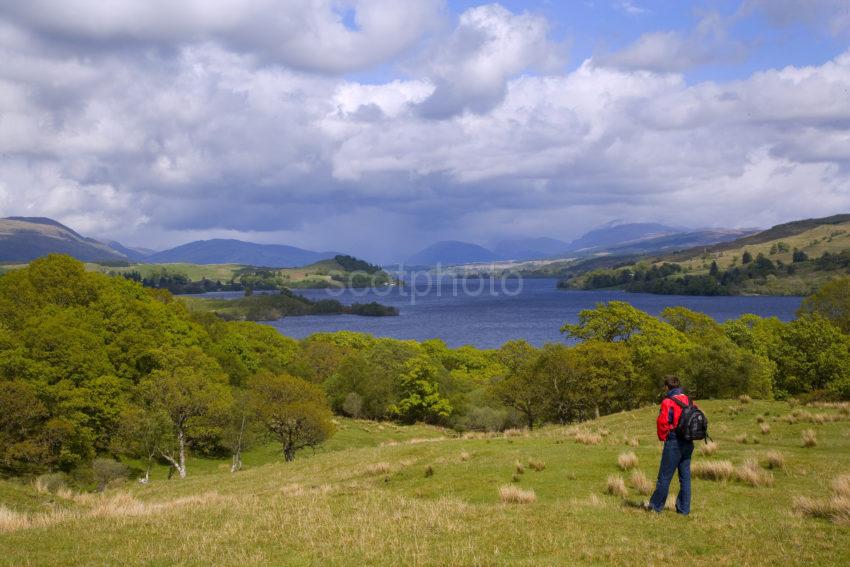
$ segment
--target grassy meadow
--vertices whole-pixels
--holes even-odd
[[[165,467],[156,469],[148,486],[129,483],[107,489],[103,494],[82,494],[7,481],[0,481],[0,564],[15,565],[209,565],[668,565],[672,562],[699,565],[850,565],[850,519],[844,498],[844,515],[829,520],[802,514],[829,500],[832,480],[850,472],[850,412],[848,406],[823,408],[745,400],[703,402],[717,446],[713,455],[694,454],[694,469],[729,469],[718,480],[694,479],[692,513],[687,519],[669,511],[657,516],[628,505],[645,500],[656,475],[660,449],[654,430],[655,408],[649,407],[571,426],[548,426],[537,430],[461,436],[441,428],[340,419],[337,433],[319,452],[303,451],[293,463],[283,463],[276,445],[263,446],[244,455],[244,470],[231,476],[228,461],[191,459],[188,479],[165,481]],[[815,445],[802,446],[811,429]]]

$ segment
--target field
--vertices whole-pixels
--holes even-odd
[[[850,524],[801,516],[793,511],[794,497],[828,498],[830,480],[850,470],[850,417],[845,409],[797,408],[783,402],[705,401],[718,451],[712,456],[695,456],[694,463],[728,460],[739,466],[749,457],[763,463],[769,450],[781,453],[785,468],[757,473],[773,483],[755,487],[739,480],[717,481],[694,479],[693,510],[687,519],[668,511],[658,516],[624,504],[646,499],[631,486],[631,472],[619,470],[618,455],[634,451],[638,469],[654,480],[660,447],[654,436],[654,407],[611,416],[576,427],[550,426],[536,431],[460,437],[436,428],[341,420],[339,433],[319,452],[301,454],[294,463],[283,464],[272,445],[246,455],[246,469],[231,476],[227,462],[192,460],[187,480],[164,481],[164,469],[157,469],[150,485],[127,484],[96,495],[37,493],[33,486],[0,482],[0,496],[7,509],[0,514],[0,563],[11,565],[97,564],[102,565],[245,565],[668,565],[672,563],[702,565],[850,565]],[[625,498],[605,493],[609,475],[622,475],[629,493]],[[800,433],[808,428],[816,431],[817,446],[803,448]],[[514,503],[500,501],[500,487],[520,488],[504,495]],[[746,444],[735,438],[746,433]],[[769,427],[764,434],[759,418]]]

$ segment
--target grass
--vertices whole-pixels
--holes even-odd
[[[638,459],[637,455],[633,452],[629,452],[627,453],[623,453],[618,456],[618,465],[621,470],[625,471],[633,469],[638,466]]]
[[[787,403],[755,400],[733,416],[723,411],[733,401],[702,401],[723,456],[694,454],[693,467],[728,461],[732,469],[727,482],[709,481],[695,475],[691,515],[687,520],[669,512],[657,515],[624,506],[622,497],[605,496],[608,476],[617,476],[632,499],[650,490],[660,455],[654,429],[657,407],[608,416],[580,427],[548,426],[507,438],[502,435],[458,436],[439,428],[339,419],[339,432],[319,452],[301,452],[293,463],[283,463],[278,446],[260,447],[244,454],[244,470],[231,476],[227,460],[190,459],[188,479],[165,481],[166,467],[157,467],[148,486],[132,483],[97,494],[38,492],[32,482],[0,481],[0,565],[296,565],[300,566],[395,565],[659,565],[682,561],[695,565],[850,565],[850,525],[841,522],[839,505],[850,484],[842,475],[850,474],[850,420],[828,420],[818,426],[818,446],[803,449],[799,440],[808,423],[788,423],[774,418],[792,411]],[[752,486],[735,478],[735,469],[753,470],[748,458],[763,464],[769,450],[783,454],[785,469],[772,469],[773,485]],[[734,444],[734,434],[754,425],[756,415],[771,415],[772,432],[759,446]],[[644,469],[621,473],[617,463],[626,437],[640,439],[633,451]],[[505,503],[502,486],[533,493],[533,500]],[[579,429],[600,436],[596,444],[569,443]],[[808,514],[797,502],[804,498],[820,506],[820,514]],[[841,408],[804,408],[809,412],[841,416]],[[529,469],[512,484],[515,462]],[[657,544],[676,533],[676,547]],[[536,471],[530,461],[546,462],[544,470]],[[678,490],[674,479],[671,500]]]
[[[534,490],[525,490],[513,485],[504,485],[499,488],[499,497],[502,502],[512,504],[521,504],[532,503],[537,499]]]

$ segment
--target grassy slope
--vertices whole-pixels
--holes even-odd
[[[837,253],[850,247],[850,222],[831,224],[812,225],[805,220],[787,227],[783,225],[745,238],[701,250],[693,249],[672,254],[645,258],[650,262],[658,265],[668,262],[680,264],[687,273],[694,275],[707,275],[712,261],[716,261],[720,270],[726,270],[735,265],[740,266],[743,253],[748,250],[755,258],[760,252],[775,262],[780,260],[787,265],[791,263],[794,248],[804,251],[812,260],[821,256],[826,252]],[[782,274],[776,277],[771,276],[765,281],[750,280],[744,285],[743,292],[776,295],[808,295],[842,271],[822,271],[802,267],[793,275]],[[770,254],[771,248],[781,242],[788,244],[789,252]],[[571,282],[576,287],[581,287],[585,279],[585,275],[580,275]],[[806,229],[794,235],[791,230]],[[670,277],[682,277],[678,274]]]
[[[830,478],[850,470],[850,421],[821,424],[789,424],[777,418],[791,409],[783,402],[762,402],[741,406],[736,402],[705,402],[720,449],[714,459],[742,460],[777,448],[789,462],[785,472],[777,472],[773,488],[695,480],[693,510],[689,519],[666,513],[658,516],[623,506],[621,499],[603,494],[607,475],[618,473],[617,454],[629,449],[623,442],[624,436],[638,436],[640,469],[653,479],[660,451],[653,432],[654,407],[604,418],[585,427],[610,432],[600,446],[575,444],[566,428],[548,427],[529,436],[476,439],[445,438],[440,430],[344,421],[342,430],[324,452],[300,457],[294,463],[266,462],[274,455],[267,450],[247,456],[248,469],[232,477],[223,463],[193,461],[189,479],[128,487],[132,501],[119,490],[71,504],[79,515],[41,527],[22,529],[0,535],[0,563],[39,565],[75,563],[117,564],[418,565],[671,565],[811,564],[840,565],[850,564],[850,526],[794,516],[790,508],[793,495],[825,496]],[[518,484],[536,491],[537,502],[521,505],[500,504],[497,487],[511,482],[515,460],[544,459],[545,471],[526,470]],[[800,448],[800,430],[816,428],[820,444],[813,449]],[[760,444],[739,444],[732,440],[741,431],[759,437]],[[755,416],[765,414],[773,430],[767,435],[759,434]],[[405,437],[434,437],[434,442],[382,442]],[[1,483],[0,496],[6,502],[9,483]],[[369,468],[386,462],[388,473]],[[435,472],[430,478],[423,473],[429,464]],[[743,409],[735,415],[727,407]],[[9,502],[16,507],[23,496]]]

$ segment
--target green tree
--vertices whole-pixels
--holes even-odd
[[[840,277],[831,280],[819,288],[816,292],[805,299],[797,313],[799,318],[808,314],[817,314],[829,320],[846,334],[850,334],[850,277]]]
[[[803,315],[783,327],[778,351],[772,357],[779,366],[776,381],[779,395],[795,395],[830,389],[836,384],[841,384],[850,377],[850,337],[842,333],[840,329],[819,314]]]
[[[157,369],[140,383],[141,394],[147,405],[152,411],[163,411],[170,419],[172,442],[160,450],[160,454],[175,468],[182,479],[186,477],[186,449],[207,427],[218,425],[219,435],[233,399],[226,378],[216,361],[197,348],[170,348],[160,350],[157,354]]]
[[[265,372],[253,377],[249,382],[252,407],[259,419],[282,445],[285,461],[294,461],[296,451],[306,447],[315,448],[331,436],[334,431],[331,412],[324,393],[319,386],[287,374],[277,375]]]
[[[452,403],[441,395],[439,385],[441,378],[440,374],[445,372],[444,368],[436,361],[426,355],[421,355],[409,360],[405,365],[404,370],[399,378],[400,398],[398,402],[390,406],[389,413],[401,422],[410,423],[421,421],[432,423],[438,423],[449,417],[453,411]]]
[[[751,263],[753,259],[752,254],[748,251],[744,250],[742,257],[742,264],[746,265],[747,264]]]
[[[534,369],[538,356],[537,350],[524,340],[508,341],[497,351],[496,356],[506,368],[505,376],[494,379],[490,387],[492,395],[501,403],[519,412],[524,416],[526,424],[531,430],[537,422],[543,418],[548,406],[548,399],[545,386],[534,373]]]

